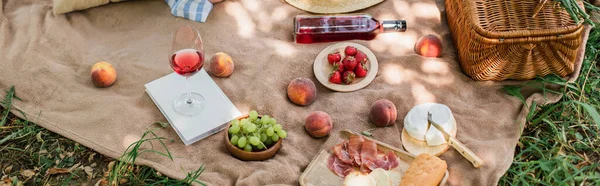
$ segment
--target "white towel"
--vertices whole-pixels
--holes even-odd
[[[213,7],[213,4],[207,0],[166,0],[167,4],[171,7],[171,13],[175,16],[182,17],[199,22],[205,22],[209,14]]]

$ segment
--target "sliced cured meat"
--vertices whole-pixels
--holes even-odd
[[[377,168],[381,168],[385,170],[390,170],[398,166],[398,161],[397,157],[392,151],[389,152],[382,156],[379,156],[374,162]]]
[[[348,145],[347,146],[347,150],[352,160],[354,160],[356,166],[360,166],[362,164],[361,161],[361,149],[364,141],[365,141],[363,137],[356,135],[352,135],[354,136],[350,136]]]
[[[353,161],[352,160],[348,153],[348,152],[345,147],[346,145],[346,143],[339,143],[341,144],[337,144],[333,149],[334,153],[340,161],[341,160],[343,163],[348,164],[352,164]]]
[[[375,165],[375,161],[365,161],[367,162],[363,162],[363,163],[360,167],[360,171],[365,174],[367,174],[371,172],[371,171],[376,169],[377,168],[378,168],[376,164]]]
[[[327,167],[333,172],[337,175],[343,178],[351,172],[352,172],[353,168],[352,165],[346,164],[339,160],[335,154],[331,154],[329,158],[328,157]]]
[[[362,145],[360,153],[360,158],[363,163],[367,162],[368,161],[375,161],[373,160],[377,159],[377,146],[374,142],[369,140],[365,140]]]

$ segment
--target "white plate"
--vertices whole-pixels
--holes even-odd
[[[378,70],[378,63],[376,58],[372,51],[362,45],[354,43],[346,42],[341,42],[327,47],[320,52],[316,58],[313,65],[314,74],[319,82],[326,87],[332,90],[342,92],[348,92],[358,90],[365,87],[372,82],[376,75]],[[329,82],[329,76],[333,70],[333,65],[328,64],[327,58],[328,54],[336,52],[340,52],[342,56],[342,61],[345,55],[344,50],[347,46],[352,46],[356,48],[366,54],[368,61],[367,66],[368,72],[366,76],[362,78],[356,78],[353,83],[349,84],[336,84]]]

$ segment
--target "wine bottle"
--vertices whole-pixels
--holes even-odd
[[[294,17],[294,42],[305,44],[323,42],[330,42],[356,39],[365,40],[370,40],[376,37],[380,33],[389,31],[404,32],[406,29],[406,20],[390,20],[378,21],[368,14],[350,14],[348,15],[299,15]]]

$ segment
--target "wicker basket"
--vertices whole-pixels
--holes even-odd
[[[461,67],[465,73],[475,80],[491,80],[498,81],[508,79],[525,80],[554,73],[563,77],[573,72],[576,55],[582,42],[581,37],[584,25],[575,23],[566,11],[552,1],[540,4],[540,0],[445,0],[448,24],[452,34],[454,42],[458,51]],[[583,7],[583,3],[579,0],[578,4]],[[540,11],[535,15],[536,9]]]

